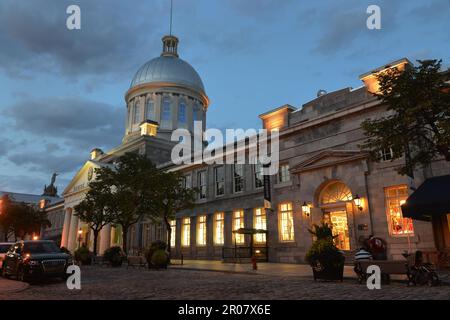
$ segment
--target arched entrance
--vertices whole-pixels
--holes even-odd
[[[351,228],[349,226],[349,208],[351,208],[353,197],[351,191],[346,184],[340,181],[334,181],[327,184],[319,194],[319,205],[323,213],[323,221],[332,226],[334,235],[336,236],[335,243],[338,248],[342,250],[351,250]]]

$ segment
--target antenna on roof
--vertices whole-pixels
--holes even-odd
[[[170,26],[169,35],[172,35],[172,28],[173,12],[173,0],[171,0],[170,15]]]

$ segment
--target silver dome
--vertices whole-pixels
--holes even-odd
[[[142,66],[136,73],[131,83],[131,88],[142,84],[160,82],[168,82],[177,84],[187,86],[204,93],[205,91],[203,83],[199,75],[190,64],[181,59],[174,56],[160,56],[149,61]]]

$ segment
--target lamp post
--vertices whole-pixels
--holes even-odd
[[[78,248],[82,247],[81,246],[82,236],[83,232],[81,228],[78,230]]]

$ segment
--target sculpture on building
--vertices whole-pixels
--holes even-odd
[[[57,173],[53,173],[51,180],[51,182],[49,186],[45,185],[44,190],[44,194],[43,192],[42,196],[47,196],[56,197],[57,195],[57,188],[55,185],[56,178],[58,175]]]

